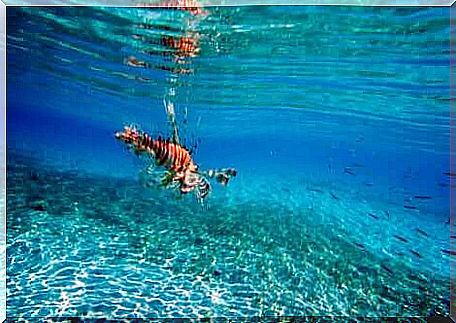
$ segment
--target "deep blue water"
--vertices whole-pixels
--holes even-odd
[[[291,7],[208,7],[209,15],[203,18],[172,10],[117,8],[7,8],[7,105],[8,203],[8,266],[9,316],[54,315],[111,316],[136,313],[132,316],[261,315],[263,303],[271,315],[426,315],[432,311],[449,312],[443,299],[448,299],[449,249],[450,178],[443,173],[450,171],[450,99],[450,13],[448,8]],[[114,139],[114,132],[133,122],[146,131],[168,133],[163,96],[169,95],[176,106],[182,139],[189,144],[200,140],[193,159],[203,168],[236,167],[239,175],[224,189],[215,184],[205,211],[191,199],[173,200],[142,188],[137,177],[144,165]],[[398,294],[423,300],[410,305],[391,307],[389,295],[363,306],[355,300],[367,298],[361,291],[373,280],[386,285],[381,275],[391,276],[391,282],[400,281],[407,272],[426,277],[424,285],[435,291],[415,295],[414,283],[389,287]],[[183,273],[192,283],[197,275],[209,280],[206,293],[223,290],[222,304],[199,297],[181,305],[179,293],[169,296],[166,287],[149,296],[148,279],[169,283],[169,289],[205,294],[196,285],[173,279]],[[199,270],[174,268],[168,278],[163,259],[180,259],[180,252],[191,254],[203,245],[215,255],[209,263],[222,269],[222,279],[212,273],[200,256],[194,256]],[[193,57],[166,54],[173,50],[159,41],[167,37],[198,39]],[[147,244],[139,257],[132,241],[167,236],[166,256]],[[306,305],[292,305],[277,294],[265,295],[270,278],[274,276],[276,286]],[[246,287],[263,291],[264,299],[244,309],[245,295],[235,291]],[[241,253],[260,255],[241,266],[242,257],[228,255],[239,232],[248,232],[240,237]],[[339,270],[334,253],[361,268],[359,282],[351,269],[340,269],[340,278],[327,273]],[[318,291],[292,283],[296,277],[313,277],[323,272]],[[105,246],[114,232],[120,237],[125,254],[119,259]],[[243,268],[248,283],[225,281],[224,274]],[[47,280],[48,296],[39,294],[35,277]],[[44,177],[36,183],[24,177],[28,170]],[[261,244],[262,239],[272,239],[286,251]],[[151,297],[162,305],[134,309],[137,304],[150,304]],[[322,248],[315,257],[306,247],[315,243]],[[194,235],[205,241],[187,245],[186,238]],[[39,258],[17,244],[38,248]],[[135,67],[125,63],[132,57],[145,63]],[[351,297],[344,296],[339,284],[348,285]],[[285,275],[279,265],[294,264]],[[68,287],[76,278],[80,292]],[[131,282],[123,272],[139,274]],[[213,226],[225,232],[219,238]],[[210,308],[209,314],[201,314],[200,308]],[[333,259],[323,265],[317,258]],[[115,303],[120,294],[125,303]],[[189,233],[178,233],[187,225]],[[381,274],[369,272],[378,267]]]

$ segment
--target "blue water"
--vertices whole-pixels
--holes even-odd
[[[7,8],[7,39],[8,269],[8,316],[167,317],[281,315],[424,316],[434,313],[448,314],[450,260],[449,255],[450,176],[450,134],[450,10],[443,8],[295,7],[251,6],[243,7],[208,7],[209,16],[199,17],[178,10],[122,8]],[[202,168],[235,167],[239,174],[225,188],[214,184],[205,209],[190,198],[176,199],[166,192],[144,189],[137,175],[146,165],[114,139],[114,133],[127,124],[139,124],[144,131],[170,133],[162,100],[166,95],[175,103],[180,135],[186,144],[198,143],[193,159]],[[197,39],[197,50],[189,58],[159,41],[165,37]],[[144,63],[133,66],[131,57]]]

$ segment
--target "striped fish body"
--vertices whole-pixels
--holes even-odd
[[[210,190],[210,185],[206,178],[198,172],[198,168],[194,163],[189,152],[182,146],[161,138],[154,139],[146,133],[140,131],[133,127],[125,127],[123,132],[116,132],[115,137],[126,144],[137,154],[149,154],[153,156],[157,164],[171,171],[169,177],[165,180],[170,183],[177,183],[179,187],[180,192],[184,194],[195,191],[198,198],[200,200],[207,196]]]
[[[147,149],[154,157],[158,164],[158,165],[162,165],[175,172],[184,172],[188,170],[192,171],[196,171],[196,166],[193,162],[189,152],[183,147],[177,144],[170,142],[166,140],[159,139],[153,140],[146,134],[144,137]]]
[[[138,154],[147,153],[153,156],[158,165],[164,166],[168,169],[177,172],[192,171],[196,171],[198,167],[194,164],[189,152],[182,146],[161,138],[153,139],[151,136],[132,127],[125,127],[123,132],[117,132],[115,135],[116,138],[122,141],[133,149]]]

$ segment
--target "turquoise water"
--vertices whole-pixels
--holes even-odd
[[[125,318],[316,315],[357,316],[425,316],[433,314],[449,315],[450,235],[450,101],[450,13],[448,8],[413,8],[250,6],[205,8],[207,15],[195,15],[181,10],[95,7],[7,8],[7,44],[7,317],[69,316]],[[144,187],[139,174],[147,165],[114,139],[114,132],[131,123],[151,133],[169,134],[163,99],[174,102],[181,140],[188,146],[197,145],[193,158],[202,169],[232,167],[239,173],[225,188],[215,183],[203,208],[191,196],[177,197],[171,191]]]

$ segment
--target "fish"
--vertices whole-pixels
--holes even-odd
[[[408,243],[408,240],[398,235],[393,235],[395,238],[403,242]]]
[[[451,177],[456,177],[456,173],[452,172],[443,172],[444,175]]]
[[[373,218],[378,220],[379,218],[379,217],[372,213],[368,212],[368,215]]]
[[[384,212],[385,214],[388,218],[389,219],[390,218],[390,214],[388,210],[385,210]]]
[[[348,167],[347,167],[344,168],[344,173],[349,174],[353,176],[357,175],[352,171],[352,169]]]
[[[383,264],[379,265],[388,273],[391,275],[393,275],[393,271],[387,266]]]
[[[414,229],[417,230],[415,231],[426,237],[429,237],[429,234],[422,230],[418,228]]]
[[[408,205],[404,205],[403,207],[407,209],[417,209],[417,207],[416,206]]]
[[[416,199],[432,199],[432,198],[431,196],[421,195],[417,195],[413,197]]]
[[[354,245],[363,250],[365,250],[365,246],[362,244],[357,242],[353,242]]]
[[[329,193],[335,200],[339,200],[339,199],[334,193],[330,192]]]
[[[451,250],[441,249],[441,252],[449,255],[454,255],[452,256],[456,255],[456,251]]]
[[[190,152],[186,148],[175,141],[176,140],[165,139],[161,137],[153,138],[147,133],[140,130],[134,126],[125,126],[123,131],[115,132],[115,138],[122,142],[137,155],[145,155],[152,158],[155,164],[147,167],[152,169],[156,166],[164,167],[166,171],[164,176],[158,181],[162,187],[177,188],[181,194],[186,194],[194,191],[200,203],[207,196],[211,188],[208,178],[213,178],[222,185],[226,185],[229,179],[237,175],[237,171],[233,168],[215,170],[211,169],[205,172],[200,171],[198,165],[194,162]],[[153,171],[147,171],[150,175]]]
[[[375,185],[371,182],[366,182],[365,185],[369,187]]]
[[[409,250],[411,253],[419,258],[423,258],[421,255],[421,254],[414,250]]]

